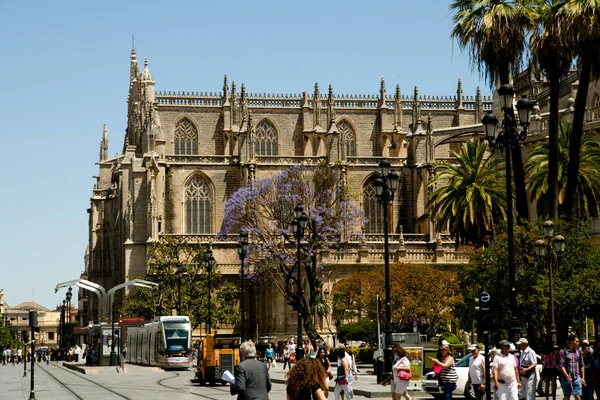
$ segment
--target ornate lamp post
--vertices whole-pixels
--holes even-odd
[[[514,246],[514,228],[512,198],[511,167],[511,148],[519,145],[519,141],[525,141],[534,103],[524,95],[516,104],[519,120],[522,130],[518,130],[513,107],[514,87],[509,84],[503,84],[498,90],[502,110],[504,117],[501,124],[501,130],[498,132],[498,119],[489,111],[482,120],[487,141],[491,150],[502,147],[505,153],[506,174],[507,216],[509,291],[510,307],[509,311],[510,319],[510,333],[511,341],[516,342],[520,336],[521,327],[517,315]]]
[[[241,343],[245,340],[246,336],[245,325],[245,318],[244,295],[244,288],[245,272],[244,261],[246,257],[247,253],[248,245],[248,232],[240,232],[239,236],[239,240],[237,245],[237,249],[241,264],[241,276],[240,280],[241,290],[240,306],[241,316]]]
[[[68,328],[66,327],[70,326],[71,319],[71,315],[70,311],[71,307],[72,291],[72,287],[69,287],[69,288],[65,296],[66,296],[67,310],[66,308],[65,317],[66,322],[65,327],[65,334],[66,344],[66,348],[70,347],[70,337],[67,332],[68,332]]]
[[[302,336],[302,296],[301,271],[302,267],[300,250],[301,248],[300,244],[308,221],[308,217],[302,205],[299,202],[294,209],[294,218],[291,223],[293,232],[297,243],[297,302],[298,320],[296,352],[296,359],[298,360],[304,358],[304,352]]]
[[[392,367],[393,355],[391,346],[392,342],[391,312],[390,303],[390,273],[389,256],[388,207],[393,201],[399,178],[399,176],[395,171],[391,170],[391,162],[387,159],[382,159],[379,164],[381,176],[375,179],[374,183],[379,204],[383,206],[384,250],[385,280],[385,307],[386,315],[385,338],[383,379],[385,379],[392,374]]]
[[[544,235],[546,237],[547,241],[540,239],[535,242],[535,251],[538,256],[543,256],[547,254],[549,269],[549,283],[550,323],[549,331],[550,335],[550,339],[554,349],[557,344],[557,340],[554,309],[553,280],[553,265],[557,260],[558,254],[564,252],[565,248],[565,238],[561,235],[554,236],[554,224],[551,220],[547,220],[543,225]]]
[[[215,265],[215,261],[212,249],[209,248],[206,253],[205,267],[208,275],[207,279],[208,293],[208,317],[207,328],[209,335],[211,332],[211,278],[212,270]]]
[[[66,337],[65,316],[66,304],[66,300],[62,300],[61,315],[61,329],[60,346],[59,346],[62,351],[63,349],[63,357],[66,344],[65,335]]]
[[[177,310],[177,314],[181,316],[181,283],[184,273],[184,272],[181,266],[177,270],[176,275],[178,283],[178,291]]]

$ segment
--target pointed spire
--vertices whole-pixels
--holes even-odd
[[[103,129],[103,134],[100,149],[100,162],[104,161],[108,159],[108,139],[107,126],[108,125],[104,124]]]
[[[328,97],[329,101],[333,101],[333,93],[332,84],[329,84],[328,93]]]
[[[155,82],[150,74],[148,65],[148,61],[146,58],[144,61],[144,68],[142,76],[142,80],[146,82]]]
[[[314,96],[313,94],[314,99],[318,100],[320,96],[319,95],[319,87],[318,82],[316,82],[314,88]]]
[[[401,99],[401,95],[400,86],[398,83],[396,86],[395,99],[396,101],[400,101]]]
[[[462,108],[463,104],[463,96],[462,83],[460,78],[458,78],[457,90],[456,103],[456,108]]]
[[[380,98],[384,100],[385,100],[386,94],[386,90],[384,76],[382,76],[380,86]]]
[[[418,87],[416,84],[414,88],[413,100],[416,101],[418,100],[418,94],[419,96]]]
[[[131,48],[130,63],[130,83],[137,79],[139,72],[137,60],[137,57],[135,48]]]
[[[227,75],[224,75],[223,95],[222,96],[223,102],[223,106],[229,106],[229,87],[228,82]]]

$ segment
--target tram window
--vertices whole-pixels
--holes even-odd
[[[165,332],[167,347],[166,351],[169,352],[188,351],[188,332],[186,329],[170,328],[165,327]]]

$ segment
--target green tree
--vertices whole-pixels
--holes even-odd
[[[145,279],[159,284],[160,290],[154,290],[143,288],[136,288],[134,294],[126,296],[123,308],[120,313],[128,316],[143,317],[147,320],[152,320],[158,311],[163,315],[170,315],[172,310],[177,310],[180,306],[182,315],[188,315],[194,329],[203,322],[208,322],[208,288],[209,282],[211,289],[211,327],[217,323],[231,325],[241,322],[241,315],[237,307],[237,303],[239,299],[239,291],[236,285],[224,279],[218,270],[218,265],[213,268],[209,275],[205,265],[207,250],[205,245],[187,243],[183,238],[174,236],[162,236],[160,240],[152,245],[149,252],[148,273]],[[177,275],[178,271],[182,272],[180,281]]]
[[[503,0],[454,0],[450,7],[451,12],[454,12],[453,20],[455,24],[450,37],[457,39],[459,46],[469,52],[472,63],[489,82],[492,88],[497,83],[510,84],[510,73],[517,71],[526,48],[526,38],[528,34],[536,25],[536,11],[532,0],[507,1]],[[511,146],[511,152],[513,159],[513,168],[516,196],[516,209],[519,217],[526,220],[529,218],[526,187],[520,146]]]
[[[435,188],[429,198],[427,205],[435,216],[436,230],[443,230],[449,226],[450,231],[455,233],[459,239],[476,244],[482,244],[486,236],[492,232],[495,221],[501,218],[506,218],[506,193],[502,177],[502,162],[500,158],[486,158],[486,143],[477,141],[463,143],[460,153],[450,152],[456,163],[441,163],[436,165],[436,176],[428,185]]]
[[[599,300],[591,297],[600,291],[600,283],[598,279],[585,281],[600,271],[599,250],[593,247],[583,225],[572,226],[558,220],[555,227],[555,233],[559,233],[566,237],[565,253],[555,261],[554,278],[555,313],[560,339],[564,340],[568,326],[579,326],[587,316],[598,314]],[[515,228],[515,246],[520,250],[515,254],[517,303],[519,317],[533,345],[537,347],[544,336],[548,324],[549,306],[548,259],[535,256],[534,244],[537,239],[543,238],[540,221],[537,225],[525,224]],[[477,249],[469,264],[459,267],[459,279],[463,298],[475,298],[483,288],[490,293],[492,301],[493,327],[492,331],[495,341],[506,337],[509,325],[508,312],[504,311],[510,309],[508,280],[506,276],[507,250],[507,238],[504,223],[498,227],[499,233],[490,247]],[[462,326],[470,326],[473,316],[465,306],[458,311]]]
[[[590,132],[586,131],[581,138],[581,152],[579,172],[577,179],[577,186],[578,198],[576,215],[579,219],[596,218],[600,217],[600,171],[598,167],[600,163],[600,143],[595,140]],[[525,171],[528,177],[528,188],[531,192],[532,197],[538,202],[538,214],[543,215],[549,215],[547,207],[548,203],[547,198],[549,191],[549,142],[541,141],[534,147],[526,163]],[[567,173],[569,161],[569,147],[573,140],[572,126],[570,122],[562,121],[560,125],[558,140],[558,165],[556,177],[559,184],[558,201],[561,214],[564,213],[564,204],[566,199]]]
[[[547,166],[548,184],[545,208],[550,219],[558,216],[558,199],[559,181],[558,177],[559,171],[559,149],[558,145],[559,127],[559,103],[561,78],[569,71],[574,58],[573,47],[566,43],[562,34],[562,22],[558,12],[564,4],[564,0],[545,0],[537,8],[538,25],[531,36],[530,46],[533,58],[548,78],[550,90],[549,98],[548,145],[548,161]]]
[[[573,118],[573,138],[569,150],[569,160],[567,186],[565,197],[566,218],[570,220],[577,218],[578,198],[578,183],[577,178],[579,174],[583,129],[592,70],[596,76],[600,70],[600,2],[596,0],[567,0],[557,13],[562,25],[563,33],[577,54],[580,65],[579,72],[579,81],[575,103],[575,110]]]

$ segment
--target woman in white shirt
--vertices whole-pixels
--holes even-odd
[[[410,362],[406,356],[406,350],[402,346],[398,346],[392,349],[395,351],[396,360],[392,368],[392,374],[394,383],[392,386],[392,395],[394,400],[400,400],[402,396],[407,400],[412,400],[407,390],[410,381],[400,379],[398,375],[399,371],[403,370],[409,372],[411,371]]]

